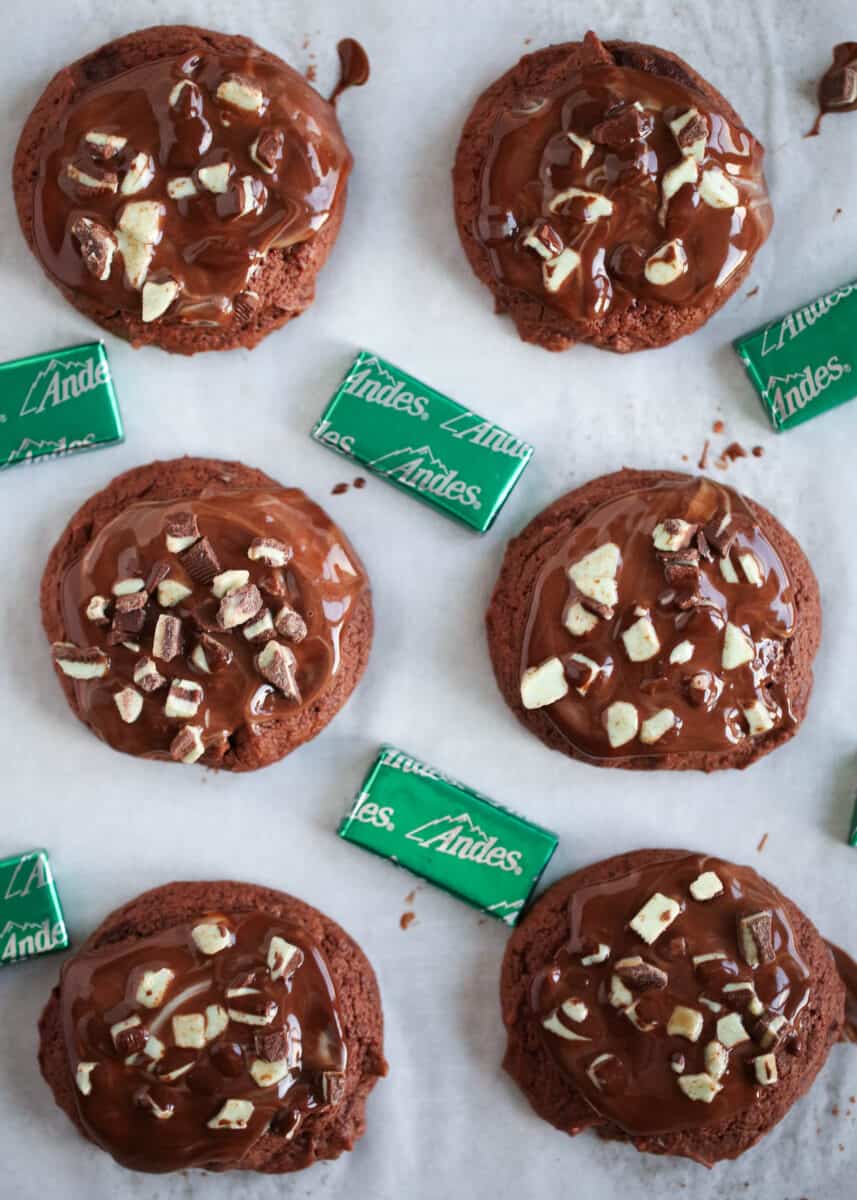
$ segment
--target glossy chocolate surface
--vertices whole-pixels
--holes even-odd
[[[186,723],[201,727],[206,750],[203,765],[218,765],[235,734],[251,738],[264,735],[267,723],[295,721],[325,693],[341,668],[341,638],[358,600],[369,588],[361,563],[344,535],[322,510],[298,490],[229,492],[210,485],[198,499],[133,503],[107,524],[66,572],[61,588],[61,607],[67,639],[80,648],[97,647],[109,656],[109,669],[103,678],[73,680],[77,704],[86,723],[115,749],[147,757],[168,759],[173,739]],[[248,571],[250,584],[258,584],[264,607],[275,617],[286,603],[306,622],[307,635],[297,642],[272,633],[272,639],[286,644],[295,657],[299,700],[284,694],[261,674],[255,660],[265,643],[248,641],[242,625],[225,631],[218,623],[219,602],[209,584],[192,579],[180,554],[167,549],[165,531],[170,520],[187,512],[196,517],[199,534],[212,544],[221,571]],[[192,593],[170,608],[159,603],[157,586],[150,591],[142,631],[127,635],[132,647],[116,642],[112,625],[94,624],[85,613],[94,594],[109,598],[118,579],[147,579],[156,562],[168,566],[167,580],[183,584]],[[130,724],[123,721],[114,698],[119,690],[135,686],[134,671],[142,657],[153,657],[154,633],[159,617],[166,614],[180,619],[183,651],[168,662],[154,655],[155,666],[166,682],[159,689],[144,694],[141,715]],[[202,686],[204,697],[197,713],[187,721],[164,714],[171,680],[186,679]],[[247,556],[255,538],[275,538],[293,552],[282,570]],[[232,656],[229,664],[205,674],[192,656],[203,635],[211,637]]]
[[[143,1171],[162,1172],[207,1164],[221,1169],[236,1164],[265,1132],[292,1138],[304,1122],[341,1099],[347,1056],[334,988],[323,954],[304,933],[261,913],[210,914],[147,937],[130,939],[76,955],[64,966],[61,982],[63,1031],[79,1116],[88,1134],[124,1166]],[[146,972],[173,973],[158,1004],[141,1002],[139,988],[147,986]],[[215,953],[201,951],[192,932],[202,925],[221,931],[227,944]],[[228,1100],[248,1102],[236,1127],[215,1122]],[[274,937],[294,951],[282,974],[269,966]],[[195,1014],[203,1036],[194,1038],[180,1019]],[[124,1036],[133,1041],[124,1044],[115,1027],[129,1020],[135,1021]],[[77,1082],[80,1063],[85,1063],[83,1087]],[[264,1073],[275,1054],[275,1071]]]
[[[592,319],[650,301],[680,306],[702,303],[723,287],[766,238],[773,220],[762,170],[763,149],[747,130],[732,123],[691,86],[674,77],[619,64],[594,35],[586,36],[586,61],[556,84],[518,96],[516,103],[496,115],[481,177],[482,206],[473,230],[486,249],[496,280],[530,295],[573,319]],[[556,290],[546,287],[546,252],[526,243],[527,233],[545,223],[550,227],[552,249],[571,248],[581,261]],[[649,257],[676,240],[682,245],[687,267],[676,279],[663,283],[648,279],[645,268]],[[689,147],[681,148],[670,123],[692,111],[704,124],[704,146],[695,158]],[[703,182],[708,174],[738,191],[718,206],[705,200]],[[669,197],[663,192],[666,173],[688,162],[694,175]],[[571,188],[591,195],[565,195]]]
[[[672,1133],[737,1117],[756,1102],[761,1092],[753,1060],[769,1051],[776,1057],[801,1052],[801,1015],[811,994],[808,968],[798,952],[792,927],[772,888],[755,872],[701,854],[668,858],[614,879],[578,889],[569,901],[569,938],[531,982],[531,1008],[543,1024],[568,1000],[581,1001],[588,1011],[582,1022],[559,1018],[565,1036],[543,1028],[542,1033],[552,1059],[599,1116],[633,1136]],[[727,1030],[720,1020],[739,1014],[744,1039],[728,1048],[728,1065],[718,1081],[720,1088],[710,1103],[688,1097],[678,1083],[683,1076],[706,1075],[710,1065],[705,1048]],[[738,918],[763,911],[772,915],[772,957],[753,968],[744,959],[737,934]],[[611,983],[623,959],[638,957],[664,974],[664,986],[637,987],[629,981],[631,1012],[610,1002]],[[677,902],[679,914],[649,944],[628,925],[655,894]],[[685,1006],[702,1016],[702,1027],[695,1040],[666,1031],[676,1006]],[[692,897],[689,885],[709,871],[724,885],[721,894],[701,902]],[[763,1024],[780,1015],[786,1019],[774,1047],[762,1046],[763,1030],[757,1023],[761,1007]],[[601,945],[609,950],[603,963],[581,963]],[[719,955],[694,965],[693,958]]]
[[[784,648],[795,627],[794,591],[787,569],[741,496],[731,489],[703,478],[686,478],[627,493],[599,505],[582,517],[537,574],[522,647],[521,673],[555,656],[566,662],[571,654],[581,654],[600,668],[584,696],[571,679],[567,695],[541,710],[576,751],[593,759],[640,757],[728,749],[752,735],[745,712],[755,702],[761,703],[774,728],[792,721],[789,696],[779,669]],[[617,604],[592,621],[594,628],[581,636],[572,636],[564,622],[569,606],[578,600],[587,603],[568,575],[568,569],[594,550],[610,542],[618,548]],[[686,581],[671,586],[666,574],[669,556],[657,552],[652,537],[658,524],[674,518],[690,523],[694,530],[690,548],[699,560]],[[650,745],[636,737],[621,746],[611,746],[606,725],[608,710],[615,701],[634,705],[640,726],[661,710],[671,710],[676,719],[671,728]],[[658,651],[645,661],[632,661],[622,637],[642,613],[649,615],[659,644]],[[727,623],[752,639],[752,661],[729,670],[723,667]],[[735,536],[725,558],[711,545],[709,559],[698,554],[695,534],[728,517],[727,533]],[[746,577],[740,557],[749,554],[759,569],[761,583],[755,587]],[[693,650],[686,662],[669,661],[676,647],[689,642]],[[711,679],[708,693],[694,691],[690,683],[707,672]],[[723,571],[731,569],[735,582],[728,581]]]
[[[212,52],[163,58],[134,67],[105,81],[84,87],[46,140],[36,183],[35,235],[38,252],[47,270],[62,284],[102,303],[107,310],[141,314],[139,287],[132,286],[124,270],[121,240],[107,279],[98,279],[86,268],[72,227],[80,216],[93,220],[108,231],[115,231],[128,204],[149,200],[161,205],[161,224],[146,280],[158,283],[175,280],[180,293],[161,320],[218,326],[246,315],[253,275],[270,249],[294,246],[313,237],[329,217],[346,184],[352,161],[333,108],[293,69],[250,48],[244,54],[229,56]],[[217,96],[219,86],[235,79],[261,92],[258,112]],[[123,194],[136,155],[149,155],[152,179],[132,194]],[[210,191],[199,171],[228,162],[229,176],[222,191]],[[107,157],[86,139],[93,131],[126,140],[122,148]],[[68,177],[69,165],[95,181],[111,173],[118,183],[115,191],[92,188]],[[188,179],[194,194],[172,197],[167,186],[177,179]]]

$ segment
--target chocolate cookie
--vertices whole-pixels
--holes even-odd
[[[306,309],[313,300],[316,276],[334,244],[343,217],[351,158],[334,110],[294,69],[245,38],[185,26],[155,26],[113,41],[57,73],[25,123],[14,160],[13,183],[19,218],[26,240],[52,282],[74,306],[109,331],[138,345],[151,344],[182,354],[250,346]]]
[[[591,32],[581,42],[552,46],[528,55],[481,94],[464,126],[453,171],[455,211],[461,240],[474,272],[494,293],[496,311],[511,314],[522,339],[559,351],[579,341],[622,352],[662,346],[701,327],[741,284],[773,224],[762,168],[763,150],[722,95],[677,56],[654,47],[619,41],[603,43]]]
[[[597,479],[565,495],[539,515],[509,544],[487,615],[489,649],[500,689],[516,716],[550,747],[597,766],[709,770],[745,766],[793,737],[805,714],[813,681],[812,664],[820,639],[821,613],[817,582],[799,545],[767,511],[718,482],[670,472],[624,470]]]
[[[128,1168],[156,1173],[194,1167],[215,1171],[235,1169],[282,1173],[298,1170],[351,1149],[365,1130],[365,1103],[378,1078],[386,1074],[381,1005],[375,974],[360,948],[337,924],[312,907],[284,893],[250,884],[219,881],[172,883],[144,893],[110,915],[65,965],[40,1021],[39,1064],[57,1102],[83,1134]]]
[[[277,761],[321,731],[345,703],[364,671],[372,638],[371,594],[363,566],[344,535],[325,513],[298,489],[285,488],[261,472],[238,463],[185,458],[152,463],[119,476],[77,510],[49,557],[41,587],[42,616],[58,676],[74,713],[102,740],[125,753],[240,771],[255,769]]]
[[[540,1117],[572,1136],[590,1126],[606,1137],[628,1140],[641,1152],[685,1156],[707,1165],[742,1154],[774,1126],[811,1084],[843,1028],[845,992],[829,950],[804,913],[753,870],[702,855],[674,850],[643,850],[609,859],[565,877],[540,898],[508,942],[501,979],[501,1004],[509,1039],[504,1064]]]

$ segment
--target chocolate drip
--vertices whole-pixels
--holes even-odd
[[[341,94],[350,87],[357,87],[365,85],[368,81],[370,76],[370,67],[368,57],[362,45],[354,39],[347,38],[340,41],[337,46],[340,63],[340,77],[329,99],[330,104],[335,104]]]

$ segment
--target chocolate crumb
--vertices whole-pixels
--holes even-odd
[[[732,442],[724,448],[721,454],[715,462],[717,468],[722,470],[727,468],[730,463],[740,458],[747,457],[747,451],[739,442]]]
[[[757,852],[762,852],[765,846],[769,836],[768,832],[764,833],[757,846]]]
[[[361,489],[365,487],[367,480],[363,477],[356,477],[353,482],[353,487],[357,489]]]
[[[716,434],[720,434],[724,432],[725,426],[724,422],[719,419],[713,423],[712,428],[712,432]]]
[[[331,494],[336,495],[343,494],[349,490],[349,484],[345,482],[341,482],[336,484],[335,484],[331,490]]]
[[[698,462],[698,467],[701,471],[707,469],[708,463],[708,456],[710,444],[709,440],[707,438]]]
[[[833,221],[837,220],[840,215],[842,214],[843,210],[840,206],[834,211]]]
[[[761,458],[765,452],[763,447],[759,445],[752,447],[752,455],[757,458]]]
[[[415,919],[415,912],[404,912],[400,918],[400,928],[404,931],[410,926]]]
[[[746,294],[746,298],[751,298],[758,294],[759,290],[759,286],[758,285],[753,288]]]

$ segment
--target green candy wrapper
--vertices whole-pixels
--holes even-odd
[[[484,912],[512,926],[516,924],[558,844],[558,837],[392,746],[382,748],[339,830],[339,836],[414,872]]]
[[[0,965],[6,965],[40,955],[67,949],[69,940],[60,902],[46,850],[35,850],[0,861]]]
[[[125,437],[104,343],[95,342],[0,364],[0,470],[22,463],[35,463],[120,442]]]
[[[491,526],[533,454],[533,447],[373,354],[361,351],[313,430],[312,438],[358,463],[431,506],[483,533]]]
[[[778,431],[793,427],[854,398],[857,393],[857,336],[857,283],[850,283],[738,339],[733,343],[761,400],[773,428]]]

